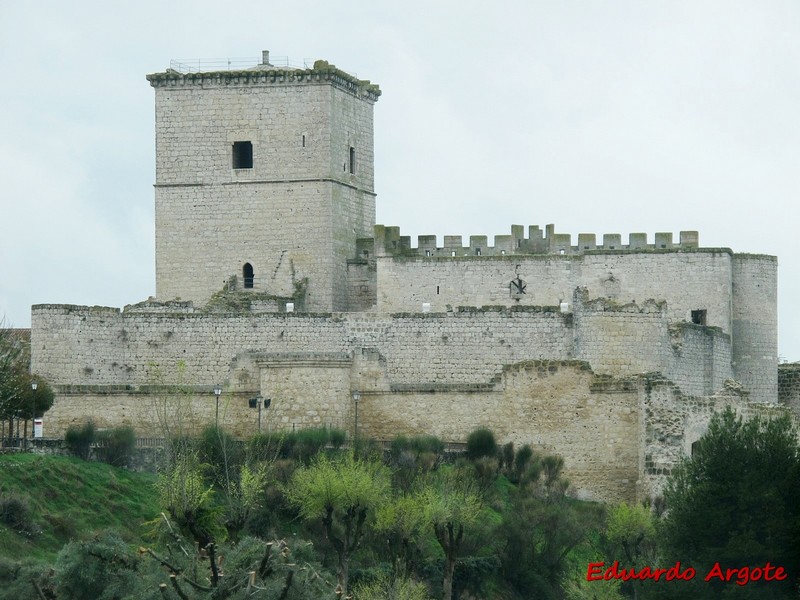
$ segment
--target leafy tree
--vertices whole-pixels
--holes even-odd
[[[519,485],[506,509],[502,531],[506,544],[502,559],[504,576],[524,597],[551,598],[561,598],[559,589],[567,564],[566,558],[574,548],[583,542],[600,521],[601,507],[576,503],[567,496],[569,484],[562,474],[563,461],[560,457],[534,455],[527,461],[527,466]]]
[[[606,543],[606,554],[610,563],[617,559],[627,568],[641,569],[646,566],[652,566],[656,564],[656,529],[655,522],[649,509],[641,504],[628,505],[625,502],[611,509],[608,515],[606,530],[604,536]],[[625,583],[632,591],[634,599],[639,598],[639,582],[630,581]]]
[[[320,453],[310,466],[300,468],[294,473],[287,489],[287,496],[290,502],[299,509],[301,516],[309,521],[320,519],[327,539],[337,554],[338,560],[337,571],[338,589],[347,596],[350,558],[364,536],[366,521],[373,515],[376,508],[384,502],[388,495],[390,483],[386,470],[379,462],[358,459],[348,452],[335,458],[330,458]]]
[[[205,548],[210,544],[224,540],[228,536],[224,524],[224,508],[216,503],[213,487],[207,484],[204,479],[201,465],[195,452],[186,449],[177,455],[175,461],[159,473],[157,484],[160,504],[176,523],[181,530],[187,533],[199,548]],[[155,526],[155,530],[164,540],[175,536],[167,519],[158,519],[150,524]]]
[[[40,416],[52,406],[54,397],[52,390],[44,378],[29,373],[30,365],[30,347],[26,340],[15,331],[6,327],[0,321],[0,420],[8,421],[9,440],[13,435],[13,419],[23,419],[25,423],[25,435],[27,439],[28,420]],[[33,390],[31,385],[33,381],[37,381],[37,390]]]
[[[403,571],[410,574],[414,568],[416,543],[428,524],[425,511],[425,495],[417,493],[400,493],[377,508],[375,530],[385,533],[397,560],[401,562]]]
[[[797,585],[800,565],[800,453],[796,431],[788,417],[766,419],[757,417],[745,422],[729,408],[712,417],[707,433],[700,440],[693,455],[674,470],[668,481],[665,493],[668,512],[663,525],[665,547],[670,560],[677,559],[696,568],[698,576],[692,583],[701,586],[705,598],[794,598],[792,588]],[[708,572],[718,561],[722,569],[762,566],[767,562],[784,567],[789,576],[785,581],[751,582],[744,586],[715,579],[707,583],[699,576]]]
[[[453,467],[443,467],[431,475],[422,493],[425,509],[425,518],[432,528],[445,557],[442,590],[443,600],[451,600],[455,567],[465,542],[465,532],[477,522],[484,506],[483,497],[476,483],[466,470]]]

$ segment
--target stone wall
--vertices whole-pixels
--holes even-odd
[[[792,363],[790,364],[781,364],[778,368],[778,395],[780,403],[791,408],[795,415],[800,419],[800,363]]]
[[[691,310],[706,309],[707,325],[719,327],[725,333],[731,333],[731,252],[727,250],[700,249],[695,251],[659,250],[636,252],[588,252],[576,255],[560,255],[430,256],[386,256],[377,258],[377,310],[386,312],[420,311],[424,302],[430,303],[432,311],[444,311],[447,306],[518,305],[557,305],[562,301],[569,302],[576,287],[586,288],[590,297],[605,297],[620,303],[642,303],[649,299],[667,302],[667,317],[674,322],[691,321]],[[525,283],[525,293],[512,295],[511,282],[519,278]]]
[[[240,386],[240,362],[250,353],[349,352],[362,348],[377,348],[385,357],[390,380],[396,384],[439,383],[488,383],[506,364],[534,358],[570,359],[573,335],[570,315],[561,314],[555,308],[538,307],[471,309],[460,312],[417,314],[338,313],[330,314],[148,314],[114,309],[40,304],[33,309],[32,353],[34,369],[55,384],[144,386],[158,382],[160,372],[180,370],[186,384],[211,386],[227,381],[232,390],[254,389]]]
[[[355,254],[357,238],[371,235],[375,219],[372,107],[379,93],[338,71],[265,71],[184,75],[169,72],[149,76],[156,93],[156,289],[159,300],[179,298],[203,304],[233,276],[242,276],[244,263],[253,265],[255,291],[278,296],[291,296],[297,283],[308,279],[306,305],[312,310],[343,310],[347,309],[346,260]],[[253,160],[250,168],[234,168],[235,143],[250,142]],[[351,147],[356,161],[351,170]]]
[[[736,254],[733,263],[733,294],[731,299],[733,310],[732,341],[733,352],[732,357],[733,368],[736,378],[750,391],[752,400],[763,402],[774,402],[777,397],[777,368],[778,361],[777,338],[777,259],[771,256]]]
[[[658,375],[640,378],[639,411],[643,418],[639,433],[641,441],[640,469],[638,494],[641,498],[661,495],[668,477],[680,460],[692,455],[692,446],[707,430],[709,421],[715,412],[720,412],[730,407],[740,416],[747,419],[757,416],[768,418],[788,414],[785,406],[751,401],[747,392],[738,383],[731,381],[714,395],[696,396],[685,394],[672,382]]]

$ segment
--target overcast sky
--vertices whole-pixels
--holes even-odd
[[[383,95],[375,108],[377,222],[401,227],[402,235],[444,234],[509,234],[511,224],[554,224],[560,233],[614,233],[647,232],[650,240],[659,231],[699,230],[701,245],[779,256],[779,355],[800,361],[800,251],[797,246],[800,139],[800,3],[793,0],[725,1],[596,1],[446,2],[160,2],[0,1],[0,312],[13,327],[29,327],[31,303],[63,303],[122,306],[154,295],[154,94],[143,75],[164,70],[172,58],[258,58],[263,48],[298,63],[321,58],[380,85]]]

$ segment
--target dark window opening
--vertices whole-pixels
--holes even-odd
[[[439,295],[440,291],[440,286],[437,285],[436,290],[437,295]]]
[[[700,443],[699,440],[694,442],[691,445],[691,456],[694,457],[698,451]]]
[[[349,151],[349,170],[350,174],[355,174],[355,163],[356,159],[355,152],[355,148],[350,146]]]
[[[705,326],[707,323],[707,309],[700,309],[698,310],[691,310],[691,317],[692,323]]]
[[[476,256],[481,256],[481,248],[476,248],[475,251]]]
[[[425,256],[431,256],[431,251],[429,250],[425,250]]]
[[[254,286],[254,269],[250,263],[245,263],[242,270],[243,278],[243,284],[245,289],[252,289]]]
[[[248,141],[233,142],[232,161],[232,165],[233,169],[249,169],[253,168],[253,152],[252,143]]]
[[[302,147],[305,147],[306,145],[306,136],[304,135],[302,135]]]

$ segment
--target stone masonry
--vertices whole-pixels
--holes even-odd
[[[385,440],[399,434],[435,434],[448,441],[462,441],[476,427],[491,427],[501,442],[529,443],[538,450],[562,455],[577,496],[608,501],[632,500],[659,493],[669,472],[702,434],[713,411],[729,405],[744,416],[798,410],[796,368],[777,369],[776,258],[700,246],[698,232],[657,233],[651,242],[643,233],[602,235],[580,234],[576,242],[548,227],[512,225],[510,235],[486,236],[419,236],[415,247],[397,228],[375,224],[373,110],[381,89],[320,60],[310,68],[274,67],[266,54],[249,70],[192,72],[177,67],[148,76],[156,101],[156,297],[122,309],[48,304],[32,307],[32,370],[52,381],[58,397],[45,422],[48,435],[62,435],[68,426],[93,418],[100,428],[131,424],[141,436],[160,436],[166,430],[198,431],[217,417],[213,386],[221,383],[220,423],[239,436],[307,427],[335,427]],[[260,413],[247,402],[256,396],[272,400]]]

